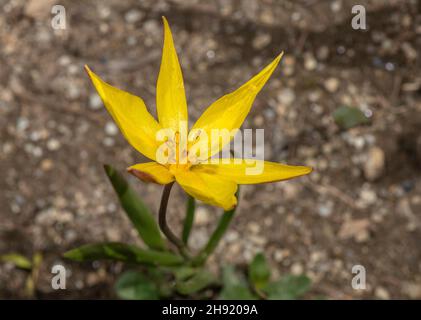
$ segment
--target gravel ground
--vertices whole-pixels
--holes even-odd
[[[286,182],[244,187],[235,220],[209,264],[214,270],[222,263],[245,264],[257,251],[264,251],[276,275],[305,273],[313,279],[313,289],[309,297],[323,296],[338,299],[375,298],[421,298],[421,177],[421,73],[419,53],[421,49],[421,4],[417,1],[360,0],[367,10],[367,30],[352,30],[351,25],[351,7],[357,2],[349,0],[319,1],[314,0],[140,1],[61,1],[66,9],[66,30],[53,30],[50,25],[52,0],[0,0],[0,163],[3,177],[0,181],[0,253],[19,252],[29,257],[40,251],[44,257],[37,285],[36,298],[113,298],[112,284],[123,265],[106,263],[76,264],[62,260],[61,253],[84,243],[104,241],[138,242],[135,232],[119,206],[101,166],[108,162],[121,170],[144,159],[125,142],[102,105],[83,69],[85,63],[112,84],[143,97],[151,112],[155,114],[155,84],[160,62],[162,39],[161,15],[170,21],[184,74],[190,115],[193,121],[215,99],[237,87],[283,50],[285,55],[281,64],[257,99],[244,128],[265,128],[265,156],[268,160],[314,166],[314,172],[310,176]],[[0,298],[24,298],[26,273],[8,264],[0,264]],[[197,249],[205,242],[221,212],[209,207],[200,205],[191,244]],[[359,107],[370,119],[369,124],[342,131],[335,123],[331,114],[342,105]],[[53,291],[50,286],[51,268],[54,263],[63,263],[70,272],[67,291]],[[157,210],[162,187],[144,184],[129,177],[151,208]],[[170,223],[176,231],[180,230],[184,201],[182,190],[176,189],[171,200]],[[367,272],[367,290],[352,290],[352,266],[362,264]]]

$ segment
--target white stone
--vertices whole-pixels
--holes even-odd
[[[278,99],[282,104],[286,105],[290,105],[295,99],[295,94],[293,90],[288,88],[284,88],[286,89],[282,89],[278,95]]]
[[[89,97],[89,105],[91,109],[95,110],[100,109],[102,105],[102,101],[98,94],[91,94]]]
[[[51,151],[55,151],[59,149],[61,145],[60,141],[54,138],[47,140],[47,149]]]
[[[327,88],[325,89],[331,93],[333,93],[337,91],[339,87],[340,83],[338,79],[333,77],[330,77],[332,78],[328,78],[324,83],[324,87]]]
[[[111,135],[109,136],[114,136],[118,133],[118,129],[116,125],[113,122],[109,121],[108,121],[105,126],[105,130],[106,134]]]
[[[133,10],[128,11],[125,15],[125,19],[127,23],[132,24],[133,24],[139,21],[143,18],[143,14],[141,11],[133,9]]]
[[[385,164],[385,156],[384,151],[380,148],[376,146],[375,146],[371,148],[370,149],[367,155],[367,159],[364,166],[364,173],[367,180],[372,181],[373,181],[379,178],[382,174],[384,170]]]

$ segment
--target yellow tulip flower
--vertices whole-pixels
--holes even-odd
[[[85,65],[85,67],[96,89],[107,109],[129,143],[138,151],[153,161],[134,165],[128,168],[128,171],[144,181],[157,183],[165,185],[176,181],[188,194],[208,204],[215,205],[228,210],[236,206],[237,202],[235,194],[239,184],[253,184],[278,181],[289,179],[311,173],[311,168],[303,166],[292,166],[260,160],[254,160],[264,169],[259,174],[249,175],[245,172],[251,165],[247,159],[221,159],[219,163],[215,163],[193,157],[186,157],[187,161],[182,163],[179,154],[188,155],[193,145],[191,141],[182,145],[178,137],[182,123],[188,123],[188,114],[182,72],[174,45],[171,31],[167,21],[163,16],[164,30],[164,40],[161,65],[157,83],[156,102],[158,121],[149,113],[142,99],[129,93],[116,88],[103,81]],[[191,132],[195,130],[210,136],[213,129],[239,130],[249,111],[255,98],[275,69],[281,58],[281,53],[259,73],[236,90],[222,97],[209,106],[193,126]],[[163,129],[171,129],[176,135],[172,141],[178,151],[175,163],[157,163],[157,151],[163,143],[156,136]],[[230,141],[210,145],[209,157],[221,151],[225,144]]]

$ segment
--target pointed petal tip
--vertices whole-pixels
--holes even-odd
[[[306,166],[305,169],[306,167],[307,171],[306,169],[307,173],[311,173],[313,170],[313,168],[311,167]]]
[[[268,65],[269,69],[268,70],[269,72],[273,72],[273,70],[275,70],[278,65],[284,54],[283,50],[281,53],[277,55],[273,61]]]
[[[308,166],[293,166],[291,167],[295,167],[297,175],[296,176],[296,177],[303,176],[309,174],[313,171],[313,168]]]
[[[166,32],[171,31],[170,28],[167,18],[164,16],[161,17],[163,22],[164,28],[164,33],[168,33]]]
[[[305,175],[310,174],[313,170],[313,168],[308,166],[302,166],[302,174],[300,175]]]
[[[95,75],[95,74],[86,63],[84,66],[84,69],[88,76],[93,80],[93,78]]]
[[[279,63],[282,58],[284,54],[283,50],[280,54],[278,54],[271,64],[273,69],[275,69]]]
[[[91,73],[92,72],[88,65],[86,64],[85,63],[84,68],[87,73]]]

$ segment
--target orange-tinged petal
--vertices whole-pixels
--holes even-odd
[[[192,167],[191,170],[193,172],[218,176],[222,178],[231,180],[239,184],[255,184],[278,181],[291,179],[297,177],[308,174],[312,171],[312,168],[304,166],[292,166],[268,161],[245,159],[221,159],[219,164],[199,164]]]
[[[145,163],[136,164],[128,168],[128,172],[129,172],[143,181],[148,182],[152,182],[160,184],[166,184],[170,183],[174,181],[174,177],[172,173],[164,166],[155,162],[149,162]]]
[[[236,206],[237,202],[235,195],[238,186],[235,182],[218,177],[210,174],[198,172],[194,172],[187,170],[180,170],[175,173],[176,180],[185,191],[191,196],[208,204],[220,207],[227,211]]]
[[[156,150],[160,143],[156,139],[156,133],[160,128],[158,123],[148,111],[142,99],[136,96],[112,86],[103,81],[94,73],[90,70],[88,66],[84,66],[92,81],[106,108],[111,115],[125,137],[132,146],[141,153],[150,159],[155,160],[155,156]]]
[[[281,53],[268,65],[259,73],[236,90],[222,97],[209,106],[193,126],[192,131],[200,130],[200,132],[204,131],[207,135],[209,142],[209,157],[219,152],[234,136],[224,140],[224,144],[211,138],[212,135],[211,130],[216,129],[223,131],[232,131],[240,128],[251,108],[255,98],[275,69],[282,57],[283,53]],[[202,142],[200,140],[194,143],[207,143],[206,140]]]
[[[183,120],[186,124],[188,120],[187,106],[183,78],[181,69],[173,41],[171,30],[165,17],[163,17],[164,31],[164,40],[161,65],[158,78],[156,92],[157,112],[160,125],[166,129],[170,128],[175,132],[179,131],[179,125]]]

